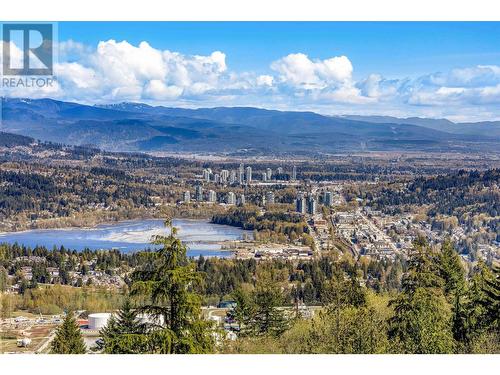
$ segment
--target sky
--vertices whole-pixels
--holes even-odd
[[[38,90],[13,90],[3,95],[53,98],[86,103],[113,103],[127,101],[183,107],[249,106],[287,110],[311,110],[325,114],[391,115],[401,117],[417,116],[450,119],[456,121],[500,120],[500,23],[444,22],[165,22],[158,23],[130,22],[61,22],[57,24],[58,60],[56,67],[57,87]]]

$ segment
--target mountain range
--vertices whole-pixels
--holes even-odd
[[[403,151],[497,151],[500,147],[500,122],[454,123],[446,119],[402,118],[379,116],[326,116],[311,112],[280,111],[248,107],[225,107],[192,109],[155,106],[138,103],[122,103],[107,105],[86,105],[49,99],[32,99],[2,98],[2,121],[0,131],[29,136],[40,140],[79,145],[93,145],[110,151],[181,152],[269,154],[311,154],[398,150]]]

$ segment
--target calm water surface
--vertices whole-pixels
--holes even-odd
[[[125,252],[136,251],[151,248],[150,241],[153,235],[162,235],[170,233],[164,226],[164,221],[160,219],[152,219],[148,220],[140,220],[126,221],[110,224],[103,224],[91,229],[74,228],[39,230],[33,230],[11,233],[0,233],[0,242],[15,243],[33,247],[38,246],[44,246],[50,249],[56,246],[63,246],[70,249],[82,250],[86,248],[94,250],[115,248]],[[221,250],[221,245],[213,242],[242,239],[246,233],[250,238],[253,233],[235,227],[213,224],[205,220],[174,219],[173,224],[178,230],[178,236],[188,247],[188,255],[195,257],[202,255],[224,257],[230,256],[230,252]]]

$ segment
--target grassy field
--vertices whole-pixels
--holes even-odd
[[[53,324],[37,324],[32,321],[24,324],[3,324],[1,328],[0,345],[0,352],[5,353],[13,352],[18,353],[23,353],[34,352],[39,349],[42,345],[49,337],[57,325]],[[27,337],[33,341],[31,343],[27,348],[17,347],[17,338]],[[28,316],[23,312],[22,316]]]

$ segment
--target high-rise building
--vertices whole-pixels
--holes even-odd
[[[296,211],[302,214],[305,214],[306,212],[306,201],[303,193],[299,193],[297,196],[296,203]]]
[[[271,168],[267,168],[266,171],[267,180],[271,180],[272,178],[272,170]]]
[[[240,206],[244,206],[246,202],[246,199],[244,194],[241,194],[239,198],[239,204]]]
[[[203,201],[203,189],[201,185],[197,185],[195,188],[195,199],[199,202]]]
[[[229,171],[227,170],[222,170],[220,175],[221,181],[221,183],[227,183],[229,178]]]
[[[282,173],[283,175],[283,168],[282,167],[278,167],[277,170],[277,174],[281,175]]]
[[[332,192],[328,191],[327,190],[324,194],[323,201],[325,206],[330,207],[333,205],[333,196]]]
[[[203,172],[203,180],[207,182],[209,182],[210,181],[211,171],[210,169],[204,169]]]
[[[185,191],[183,195],[183,199],[184,203],[190,203],[190,193],[189,191]]]
[[[308,197],[307,204],[307,213],[311,215],[314,215],[316,212],[316,201],[315,199],[312,195]]]
[[[246,166],[246,182],[247,184],[251,183],[252,179],[252,169],[249,165],[247,168]]]
[[[263,182],[266,182],[267,180],[267,174],[266,172],[262,172],[262,176],[261,178]]]
[[[292,169],[292,173],[291,178],[292,181],[295,181],[297,176],[297,170],[295,164]]]
[[[235,170],[231,170],[229,177],[229,184],[234,184],[236,181],[236,172]]]
[[[217,195],[215,191],[211,190],[209,190],[208,193],[208,201],[214,203],[217,201]]]
[[[221,182],[221,179],[219,174],[214,174],[214,183],[218,184],[219,183]]]
[[[228,192],[227,197],[226,203],[229,205],[235,205],[236,203],[236,197],[234,193],[232,192]]]
[[[265,196],[266,200],[266,204],[274,204],[275,202],[275,197],[273,192],[272,191],[268,191]]]
[[[244,164],[242,163],[240,163],[239,167],[238,176],[238,180],[239,184],[243,184],[244,182]]]

